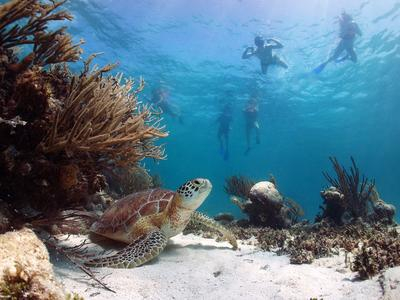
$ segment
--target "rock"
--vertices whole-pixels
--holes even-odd
[[[332,186],[320,192],[321,197],[324,199],[324,205],[322,208],[322,215],[318,216],[316,220],[319,221],[323,219],[328,219],[339,225],[347,224],[352,218],[348,216],[343,216],[346,210],[344,204],[344,194],[339,191],[336,187]]]
[[[327,189],[320,192],[321,196],[328,201],[334,201],[338,202],[344,199],[344,194],[343,194],[335,187],[332,186],[328,188]]]
[[[268,226],[274,228],[285,228],[290,227],[291,223],[289,216],[289,209],[284,204],[283,198],[272,182],[267,181],[263,181],[255,184],[251,189],[249,193],[249,199],[241,204],[244,208],[243,211],[249,216],[249,220],[252,225],[259,226]]]
[[[382,222],[389,224],[393,224],[394,222],[394,218],[396,211],[396,209],[394,205],[386,203],[381,199],[379,199],[379,200],[373,203],[373,210],[375,215],[375,219]]]
[[[268,181],[262,181],[257,183],[251,188],[249,197],[252,202],[256,201],[267,202],[275,206],[281,206],[283,201],[283,199],[279,192],[273,183]]]
[[[0,235],[0,298],[11,299],[65,299],[66,295],[61,286],[55,278],[52,266],[49,261],[49,255],[45,246],[30,229],[25,228],[18,231],[10,232]]]

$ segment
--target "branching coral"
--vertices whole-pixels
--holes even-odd
[[[10,66],[15,71],[22,71],[21,68],[26,69],[30,64],[41,66],[63,62],[74,61],[78,60],[81,52],[80,43],[73,46],[71,37],[65,33],[65,28],[61,28],[55,31],[48,31],[48,22],[58,20],[72,20],[72,16],[66,11],[55,11],[67,1],[52,1],[48,4],[35,0],[14,0],[0,6],[0,46],[2,50],[9,49],[16,46],[29,45],[33,46],[32,52],[25,57],[19,64]]]
[[[72,82],[71,91],[64,101],[64,106],[56,115],[53,126],[46,136],[40,147],[44,153],[55,153],[64,151],[71,156],[75,153],[87,153],[97,156],[106,156],[120,164],[129,165],[147,157],[159,159],[163,158],[162,148],[152,145],[150,140],[157,137],[165,137],[167,134],[157,127],[159,121],[147,107],[139,107],[137,101],[137,95],[144,87],[143,79],[138,87],[132,94],[131,92],[134,82],[128,79],[125,84],[121,84],[122,76],[103,78],[99,76],[114,67],[110,65],[87,74],[88,62],[84,72],[79,78],[75,77]]]
[[[355,219],[359,218],[366,220],[369,212],[370,198],[372,192],[375,185],[374,179],[371,181],[364,176],[360,177],[360,172],[352,156],[351,159],[352,165],[349,172],[343,167],[339,163],[335,157],[329,157],[333,165],[337,178],[331,177],[327,172],[323,172],[323,174],[327,180],[333,187],[334,189],[330,188],[330,194],[326,191],[321,192],[321,194],[325,200],[325,206],[323,210],[322,218],[331,217],[335,222],[339,224],[343,222],[343,217],[346,213],[348,218]],[[334,197],[334,193],[338,193],[338,197]]]
[[[165,158],[162,147],[153,144],[156,139],[167,135],[160,124],[160,118],[149,108],[139,103],[138,94],[143,88],[145,81],[141,80],[136,88],[133,80],[123,80],[122,75],[106,76],[116,65],[108,65],[90,70],[90,64],[96,54],[89,57],[80,76],[73,76],[65,63],[78,60],[81,50],[78,44],[73,44],[64,28],[49,30],[51,21],[62,20],[71,20],[71,16],[67,11],[59,10],[65,1],[14,0],[0,6],[0,140],[0,198],[8,205],[15,216],[11,217],[20,224],[39,218],[58,216],[59,212],[66,209],[85,209],[96,193],[106,188],[107,183],[102,171],[116,167],[139,167],[137,163],[147,157],[158,159]],[[24,55],[19,56],[16,46],[22,46]],[[10,219],[10,227],[15,225]]]
[[[247,199],[249,195],[251,187],[255,184],[255,182],[248,178],[244,176],[230,176],[232,177],[228,177],[225,181],[225,188],[224,186],[225,192],[229,195],[233,195],[239,197],[243,199]]]

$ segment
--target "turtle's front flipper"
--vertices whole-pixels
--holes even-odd
[[[233,246],[233,250],[238,248],[236,239],[232,232],[214,220],[199,212],[196,211],[192,213],[191,217],[191,221],[197,223],[199,223],[209,228],[217,231],[221,233],[226,240]]]
[[[116,253],[117,254],[106,256],[102,256],[85,261],[85,265],[92,267],[102,267],[125,268],[133,268],[141,265],[149,261],[159,255],[162,250],[164,249],[167,244],[167,238],[160,230],[153,230],[137,239],[126,247]]]

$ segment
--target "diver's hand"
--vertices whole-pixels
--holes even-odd
[[[243,53],[242,56],[243,59],[250,58],[253,54],[254,56],[254,48],[252,47],[247,47]]]

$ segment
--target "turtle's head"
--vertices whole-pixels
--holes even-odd
[[[176,192],[181,196],[182,202],[181,207],[188,209],[196,210],[203,202],[209,194],[212,188],[211,182],[207,179],[200,178],[196,178],[188,181],[180,187]]]

